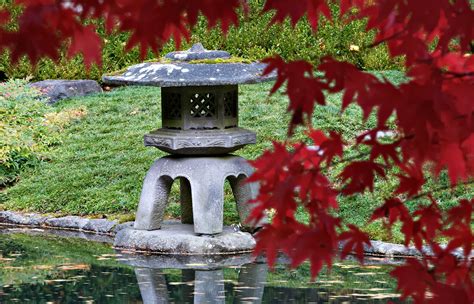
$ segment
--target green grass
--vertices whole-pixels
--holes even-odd
[[[122,87],[111,92],[62,101],[56,106],[58,111],[81,106],[87,108],[87,115],[66,128],[61,137],[63,143],[50,151],[48,156],[50,160],[22,173],[17,184],[4,191],[3,207],[12,210],[23,210],[50,213],[89,215],[106,214],[113,217],[130,219],[129,213],[133,213],[136,209],[144,176],[155,159],[166,155],[157,149],[143,147],[143,134],[160,127],[160,89],[151,87]],[[236,153],[248,159],[255,159],[266,149],[271,148],[271,140],[285,140],[289,116],[286,112],[288,98],[280,92],[268,97],[268,93],[272,83],[240,86],[240,126],[257,132],[257,144],[247,146]],[[372,211],[394,190],[396,179],[380,180],[376,181],[376,193],[345,198],[341,198],[339,214],[348,222],[364,227],[376,239],[401,241],[400,233],[389,236],[378,223],[365,225]],[[370,117],[364,124],[359,107],[351,106],[341,115],[340,110],[340,95],[330,95],[326,107],[317,107],[313,119],[314,126],[326,130],[338,130],[350,138],[375,125],[375,117]],[[453,192],[436,193],[441,200],[441,207],[451,206],[457,197],[473,197],[474,191],[473,186],[460,187]],[[229,224],[238,221],[229,185],[225,190],[225,222]],[[167,213],[169,217],[179,217],[179,203],[178,188],[174,185]],[[397,83],[404,79],[400,72],[384,72],[385,76]],[[440,181],[430,181],[426,187],[433,188],[447,184],[447,178],[443,175]],[[297,218],[304,221],[308,217],[300,211]],[[300,129],[296,135],[296,139],[305,139]],[[336,169],[331,175],[335,176],[340,168]],[[418,201],[409,205],[414,208]]]

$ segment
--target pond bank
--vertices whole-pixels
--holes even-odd
[[[65,230],[81,232],[88,235],[97,235],[108,236],[107,240],[111,241],[117,232],[125,228],[133,226],[133,222],[120,223],[116,221],[112,221],[105,219],[92,219],[76,216],[55,217],[33,213],[24,213],[8,211],[0,211],[0,226],[2,226],[49,229],[54,230]],[[366,246],[364,249],[367,255],[391,257],[397,258],[421,256],[421,253],[413,247],[406,247],[403,245],[371,240],[371,247]],[[459,259],[464,257],[461,251],[456,251],[455,254]],[[427,255],[432,252],[425,247],[424,251]],[[471,251],[470,259],[474,259],[474,253]],[[98,241],[105,241],[105,239],[98,238]],[[89,240],[95,241],[94,237]],[[343,247],[341,242],[340,247]]]

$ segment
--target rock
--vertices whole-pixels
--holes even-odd
[[[371,241],[371,247],[364,245],[364,252],[366,253],[379,255],[404,257],[407,256],[421,256],[421,252],[414,247],[413,246],[407,247],[401,244],[396,244],[379,241]],[[461,248],[458,248],[452,252],[455,257],[459,259],[463,259],[465,257]],[[428,246],[423,246],[422,251],[425,255],[432,256],[434,255],[433,250]],[[468,257],[471,260],[474,256],[474,251],[472,251]],[[442,244],[441,247],[444,248],[447,244]],[[343,242],[339,245],[342,246]]]
[[[211,236],[205,235],[196,235],[193,230],[193,226],[170,221],[164,223],[161,229],[152,231],[132,229],[123,229],[117,232],[114,244],[115,248],[158,253],[181,254],[202,254],[206,255],[221,254],[234,254],[248,252],[252,251],[256,244],[255,240],[250,233],[235,231],[230,227],[224,227],[224,231],[220,234]]]
[[[113,236],[104,234],[99,234],[93,233],[74,230],[56,229],[55,230],[53,226],[51,229],[42,229],[45,228],[51,228],[49,227],[44,227],[36,228],[30,227],[22,228],[14,227],[16,228],[8,227],[10,228],[3,227],[0,230],[0,234],[11,234],[16,233],[27,234],[33,236],[55,236],[65,238],[77,238],[95,242],[108,243],[113,244]]]
[[[97,233],[113,233],[114,229],[113,228],[117,225],[117,221],[111,221],[104,219],[91,219],[83,226],[82,230],[89,231]]]
[[[367,253],[380,254],[388,256],[417,256],[421,253],[413,247],[408,247],[408,248],[403,245],[399,244],[388,243],[379,241],[371,241],[372,248],[364,245],[364,251]]]
[[[84,228],[88,223],[91,220],[75,216],[65,216],[67,217],[53,218],[48,218],[45,222],[45,226],[50,226],[55,228],[68,229],[76,229],[80,230]]]
[[[7,211],[3,211],[1,212],[0,213],[0,223],[3,223],[15,225],[40,226],[45,222],[46,218],[37,214],[24,214]]]
[[[132,220],[131,222],[127,222],[116,225],[113,230],[114,230],[115,234],[116,233],[121,230],[128,228],[133,228],[134,223]]]
[[[103,91],[100,86],[95,80],[46,80],[38,82],[32,83],[31,85],[40,89],[44,92],[45,96],[49,98],[48,104],[53,104],[63,99],[73,97],[80,96],[84,96],[93,93],[98,93]]]

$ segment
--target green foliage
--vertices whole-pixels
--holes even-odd
[[[5,83],[0,83],[0,186],[3,186],[14,181],[19,172],[26,167],[31,167],[37,165],[39,161],[45,158],[45,153],[49,147],[60,142],[60,132],[72,117],[84,114],[80,110],[70,111],[59,113],[54,113],[52,108],[46,104],[41,92],[37,89],[28,85],[26,80],[12,80]]]
[[[41,93],[37,90],[26,85],[26,81],[18,80],[0,84],[0,178],[0,186],[12,181],[23,167],[36,164],[40,158],[46,147],[57,142],[57,136],[50,133],[50,127],[45,124],[45,115],[47,111],[47,107],[41,97]]]
[[[365,21],[358,21],[347,23],[335,17],[333,21],[322,20],[318,34],[314,34],[307,20],[300,22],[294,29],[288,21],[282,25],[267,26],[272,18],[272,13],[260,15],[264,0],[249,0],[250,10],[248,16],[240,15],[240,26],[231,28],[225,37],[219,29],[209,31],[205,19],[201,18],[194,29],[190,42],[182,44],[182,49],[188,48],[192,43],[201,42],[207,49],[220,49],[228,51],[234,56],[242,57],[246,60],[257,60],[277,54],[289,60],[304,59],[316,64],[322,56],[331,55],[338,59],[350,61],[365,70],[402,69],[401,61],[392,59],[388,55],[385,45],[372,48],[368,47],[372,42],[374,34],[365,30]],[[134,49],[129,52],[123,50],[129,35],[128,33],[118,33],[106,34],[103,25],[99,23],[98,28],[104,44],[102,59],[104,65],[100,68],[94,67],[88,72],[84,67],[82,58],[78,56],[69,60],[63,57],[58,64],[46,59],[41,61],[36,68],[32,68],[26,59],[22,60],[15,66],[11,65],[9,56],[6,52],[0,53],[0,70],[4,70],[10,78],[21,78],[31,75],[37,80],[61,78],[69,79],[88,78],[99,80],[104,73],[110,73],[142,61],[138,49]],[[163,47],[160,56],[175,49],[174,42],[170,42]],[[156,60],[157,55],[149,52],[145,60]],[[333,16],[339,16],[337,5],[332,4]]]

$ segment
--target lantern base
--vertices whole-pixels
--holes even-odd
[[[224,228],[222,233],[213,236],[205,235],[195,235],[192,224],[183,224],[176,221],[168,221],[163,223],[161,229],[149,231],[132,228],[123,229],[118,232],[115,238],[114,247],[118,249],[124,249],[128,251],[180,255],[209,255],[238,254],[251,252],[254,248],[256,243],[254,237],[249,233],[240,231],[228,226]]]
[[[154,131],[149,134],[145,135],[144,141],[146,146],[151,146],[156,147],[161,150],[172,154],[187,155],[220,155],[229,153],[237,150],[248,144],[256,144],[256,133],[242,128],[235,127],[226,129],[208,129],[202,130],[194,129],[190,130],[170,129],[163,128]]]

